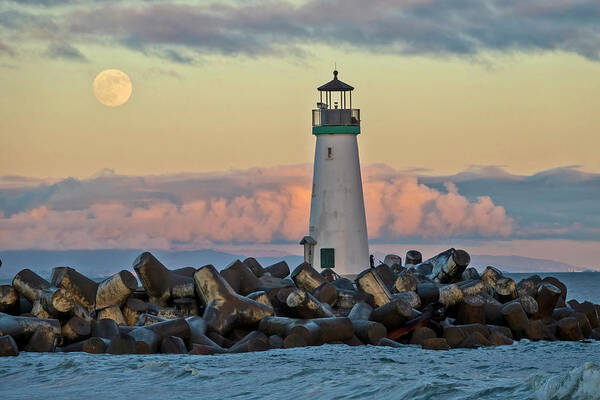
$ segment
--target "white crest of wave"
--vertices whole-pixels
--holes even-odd
[[[529,377],[529,384],[534,393],[535,398],[539,400],[600,400],[600,367],[594,363],[588,362],[581,366],[573,369],[565,373],[554,375],[537,374]]]

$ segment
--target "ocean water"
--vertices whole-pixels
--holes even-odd
[[[353,347],[337,345],[285,350],[274,350],[258,353],[208,356],[168,355],[143,355],[117,356],[76,353],[64,354],[45,354],[23,353],[18,357],[0,358],[0,399],[39,399],[43,398],[78,399],[82,398],[105,399],[406,399],[510,399],[583,400],[600,399],[600,343],[542,342],[535,343],[524,340],[510,346],[441,352],[423,350],[412,346],[393,348],[369,346]],[[567,284],[570,298],[600,302],[600,274],[596,273],[553,274]]]

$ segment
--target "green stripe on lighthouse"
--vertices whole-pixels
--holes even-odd
[[[360,126],[356,125],[346,125],[348,126],[340,125],[328,125],[324,126],[315,126],[312,128],[312,132],[314,135],[327,134],[360,134]]]

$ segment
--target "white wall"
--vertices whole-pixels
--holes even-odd
[[[321,266],[320,257],[320,248],[335,248],[335,269],[337,273],[344,274],[358,273],[369,266],[369,256],[365,212],[357,140],[357,134],[322,134],[316,136],[317,140],[316,144],[310,219],[310,234],[317,242],[315,247],[313,266],[319,271]],[[332,158],[328,158],[328,148],[332,148]]]

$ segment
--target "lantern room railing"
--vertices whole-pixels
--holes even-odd
[[[344,126],[351,125],[360,125],[360,109],[312,109],[312,126],[317,126],[340,125]]]

